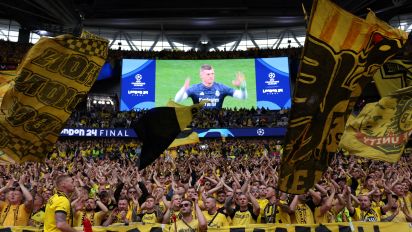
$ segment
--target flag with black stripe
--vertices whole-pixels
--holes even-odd
[[[279,190],[294,194],[301,194],[306,192],[321,179],[323,173],[327,168],[331,159],[338,148],[340,137],[343,133],[346,121],[363,89],[372,79],[373,75],[380,67],[384,63],[400,51],[407,39],[407,33],[397,29],[378,19],[373,12],[368,13],[366,20],[347,12],[328,0],[316,0],[313,5],[299,72],[297,77],[287,133],[285,140],[284,154],[282,158],[279,180]]]
[[[164,152],[180,133],[182,131],[189,125],[192,120],[194,114],[198,112],[199,108],[203,106],[204,102],[190,106],[183,106],[179,105],[174,107],[156,107],[149,110],[139,119],[134,128],[139,138],[143,143],[139,164],[139,169],[143,169],[152,163]]]

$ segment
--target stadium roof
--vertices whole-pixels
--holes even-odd
[[[267,39],[281,36],[286,32],[290,32],[292,37],[305,36],[305,22],[302,4],[306,10],[310,11],[312,0],[255,0],[251,1],[241,0],[175,1],[167,1],[159,0],[155,1],[117,0],[16,0],[12,1],[0,1],[0,18],[16,20],[22,27],[32,31],[37,30],[45,30],[57,33],[74,32],[81,24],[86,28],[94,28],[99,31],[114,30],[112,34],[107,36],[114,40],[120,35],[133,37],[140,36],[129,32],[139,32],[142,40],[157,40],[161,37],[194,47],[199,45],[203,41],[213,47],[234,41],[240,41],[245,35],[252,40]],[[341,7],[357,15],[365,16],[369,7],[383,20],[388,21],[395,16],[412,12],[412,1],[408,0],[333,0]]]

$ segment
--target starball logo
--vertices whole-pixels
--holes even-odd
[[[131,82],[131,84],[135,87],[141,87],[145,85],[147,83],[143,82],[142,81],[143,77],[142,75],[138,73],[139,74],[136,74],[134,78],[135,78],[135,82]]]
[[[278,85],[279,81],[274,78],[276,78],[276,74],[274,72],[270,72],[268,75],[269,80],[264,82],[268,85]]]

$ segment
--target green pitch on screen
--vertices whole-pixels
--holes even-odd
[[[225,108],[245,108],[249,109],[256,106],[256,91],[255,64],[254,59],[227,59],[223,60],[156,60],[156,106],[165,106],[165,105],[169,99],[174,99],[175,95],[183,85],[187,77],[190,78],[190,85],[196,84],[201,82],[199,73],[200,71],[200,66],[204,64],[209,64],[214,68],[215,76],[215,82],[221,83],[236,89],[232,84],[232,80],[236,80],[236,72],[243,72],[246,78],[248,98],[244,100],[236,99],[229,96],[225,98],[223,106]],[[191,105],[193,101],[189,98],[179,103],[185,105]]]

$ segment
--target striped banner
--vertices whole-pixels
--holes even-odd
[[[300,194],[304,193],[320,180],[329,163],[333,153],[338,149],[339,139],[344,130],[345,123],[356,101],[365,85],[371,81],[373,75],[380,66],[396,54],[402,47],[408,38],[406,33],[392,27],[376,18],[375,14],[370,12],[366,19],[359,18],[345,11],[328,0],[319,0],[314,2],[303,53],[292,103],[289,125],[287,130],[284,153],[280,172],[279,187],[282,191],[295,194]]]
[[[42,38],[31,48],[18,68],[13,84],[10,84],[5,92],[1,103],[0,126],[0,159],[10,162],[41,161],[57,140],[60,133],[71,113],[79,102],[85,97],[96,79],[107,56],[108,48],[108,41],[100,39],[91,38],[89,33],[86,38],[77,38],[70,35],[66,35],[53,38]]]

